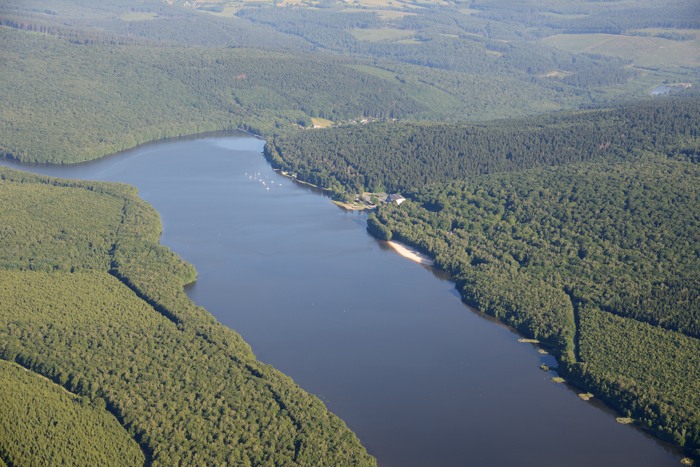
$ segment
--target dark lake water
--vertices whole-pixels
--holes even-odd
[[[210,137],[153,144],[87,164],[63,167],[14,166],[59,177],[119,181],[138,186],[141,195],[160,212],[164,228],[162,242],[197,267],[200,279],[187,290],[192,299],[245,337],[259,358],[292,376],[298,384],[323,399],[329,408],[347,422],[382,466],[679,466],[680,455],[636,429],[615,423],[615,415],[595,403],[581,401],[574,391],[551,381],[552,374],[539,369],[540,363],[555,364],[531,345],[518,342],[514,332],[468,309],[461,302],[451,282],[436,272],[401,257],[365,232],[365,214],[342,211],[323,196],[274,173],[260,154],[264,142],[250,137]]]

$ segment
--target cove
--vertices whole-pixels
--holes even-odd
[[[162,242],[196,267],[200,278],[186,290],[193,300],[243,336],[260,360],[273,365],[320,398],[353,429],[382,466],[556,466],[620,465],[649,466],[679,465],[680,454],[633,427],[616,424],[614,414],[594,402],[583,402],[573,390],[551,381],[552,374],[539,370],[539,364],[556,365],[551,357],[539,354],[532,345],[517,342],[517,333],[465,307],[447,276],[406,259],[365,233],[366,214],[343,211],[317,192],[274,173],[261,154],[264,142],[247,135],[207,137],[155,143],[93,162],[71,166],[29,166],[3,162],[6,166],[59,177],[125,182],[139,187],[140,195],[160,212],[164,229]]]

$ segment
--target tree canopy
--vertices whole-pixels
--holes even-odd
[[[0,246],[0,357],[43,376],[76,395],[45,402],[62,410],[61,420],[71,420],[50,434],[30,430],[31,422],[54,423],[40,412],[16,425],[10,418],[12,411],[0,411],[0,425],[11,423],[18,437],[35,440],[14,447],[5,436],[0,443],[9,460],[28,455],[29,464],[41,463],[42,458],[53,464],[71,454],[77,459],[107,459],[91,457],[94,446],[76,441],[84,438],[75,427],[82,412],[65,412],[68,397],[115,416],[123,428],[105,433],[104,445],[120,449],[126,432],[139,443],[143,454],[120,459],[126,463],[142,463],[144,454],[149,464],[188,463],[247,465],[375,465],[353,433],[315,397],[306,393],[278,371],[256,360],[247,344],[235,332],[219,324],[207,311],[194,305],[183,292],[183,285],[195,279],[194,269],[158,243],[160,227],[156,211],[138,198],[133,188],[118,184],[77,182],[30,175],[2,168],[0,172],[0,192],[4,201],[0,209],[0,218],[7,241]],[[77,437],[72,451],[35,449],[61,437]]]
[[[274,139],[265,149],[273,164],[341,193],[385,189],[410,196],[405,203],[381,205],[368,219],[368,231],[381,239],[398,239],[433,255],[437,265],[451,273],[465,302],[508,323],[526,335],[542,341],[559,356],[560,372],[659,436],[698,454],[700,447],[699,401],[700,335],[700,215],[698,151],[698,98],[655,100],[613,109],[514,122],[510,121],[480,125],[410,124],[392,123],[322,130]]]

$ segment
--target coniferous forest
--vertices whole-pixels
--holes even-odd
[[[15,439],[3,445],[3,457],[11,465],[60,462],[87,464],[106,463],[203,464],[255,465],[264,464],[335,465],[374,465],[353,433],[316,398],[304,392],[287,377],[256,360],[241,336],[217,323],[209,313],[191,303],[181,287],[195,279],[194,269],[158,243],[160,227],[157,213],[137,197],[133,188],[111,184],[71,182],[25,174],[2,168],[0,174],[3,204],[0,213],[6,241],[0,246],[1,356],[49,379],[31,385],[26,372],[7,367],[5,384],[14,389],[5,401],[8,411],[3,410],[3,440]],[[33,414],[18,426],[27,434],[21,437],[11,416],[27,397],[36,400],[46,393],[53,411]],[[50,438],[32,425],[43,420],[54,425]],[[52,444],[71,438],[71,444],[51,455]],[[106,433],[97,446],[92,424]],[[17,393],[19,385],[31,386],[31,393]],[[73,425],[82,419],[79,436]]]
[[[364,193],[402,193],[406,203],[373,205],[366,228],[379,239],[407,242],[434,257],[439,268],[449,272],[465,302],[539,341],[559,359],[559,374],[651,433],[700,459],[700,96],[700,12],[694,0],[616,2],[454,1],[390,1],[106,0],[8,0],[0,3],[0,156],[25,162],[67,164],[95,159],[156,140],[218,130],[240,129],[266,138],[265,157],[275,167],[351,202]],[[318,400],[271,366],[259,362],[243,339],[189,300],[182,287],[197,278],[193,267],[159,244],[159,215],[127,185],[54,179],[1,168],[0,185],[0,464],[15,465],[212,465],[376,465],[356,436]]]

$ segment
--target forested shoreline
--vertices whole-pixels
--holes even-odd
[[[368,219],[368,231],[383,240],[396,239],[421,249],[435,258],[436,264],[451,274],[464,301],[544,343],[559,358],[559,373],[581,388],[591,392],[648,431],[697,455],[700,448],[700,385],[700,282],[700,247],[696,233],[700,230],[698,148],[698,97],[688,96],[569,116],[475,126],[381,124],[324,130],[269,141],[264,152],[273,165],[334,191],[338,197],[352,197],[364,191],[399,191],[410,198],[405,203],[381,205]]]
[[[265,147],[265,154],[274,167],[297,174],[299,179],[333,190],[339,195],[383,191],[412,193],[432,184],[449,182],[473,175],[519,171],[540,166],[551,166],[599,160],[626,160],[644,151],[662,152],[675,159],[698,161],[697,135],[700,130],[700,98],[692,93],[682,97],[670,97],[662,101],[648,100],[615,108],[476,124],[412,123],[392,122],[300,132],[271,139]]]
[[[275,369],[256,360],[249,347],[238,334],[218,323],[207,311],[191,303],[182,287],[196,278],[195,270],[158,242],[160,233],[159,215],[126,185],[60,180],[0,168],[0,191],[4,200],[0,213],[4,241],[0,248],[0,319],[3,323],[0,342],[0,357],[46,377],[75,395],[77,401],[104,417],[114,413],[124,430],[100,441],[107,455],[121,451],[119,434],[138,441],[144,453],[120,460],[148,464],[198,463],[318,465],[375,465],[354,434],[315,397],[308,394]],[[59,459],[41,446],[50,441],[41,431],[27,431],[27,446],[39,447],[33,452],[22,450],[23,443],[2,444],[3,458],[14,465]],[[90,436],[78,437],[71,424],[61,423],[54,438],[73,436],[72,460],[90,459]],[[66,411],[75,401],[53,401],[59,411]]]
[[[338,199],[353,200],[360,192],[402,192],[409,200],[400,206],[383,205],[368,217],[368,229],[381,239],[396,238],[435,256],[438,266],[451,273],[464,301],[541,341],[559,357],[561,373],[649,431],[700,459],[700,289],[699,202],[700,119],[697,4],[692,0],[586,3],[517,1],[489,2],[294,2],[115,0],[6,0],[0,9],[0,88],[0,157],[33,163],[71,164],[95,159],[156,140],[211,131],[240,129],[266,138],[265,155],[274,167],[333,192]],[[187,298],[182,286],[196,278],[195,270],[159,244],[159,216],[124,185],[65,181],[0,169],[0,273],[1,373],[28,394],[2,389],[8,413],[41,396],[55,413],[33,411],[15,425],[0,420],[0,429],[21,431],[15,443],[0,443],[0,463],[16,464],[49,444],[65,444],[27,462],[56,463],[73,458],[92,465],[118,458],[133,464],[372,465],[376,463],[344,423],[278,371],[257,361],[244,341]],[[70,418],[95,428],[106,440],[100,453],[89,434],[63,422]],[[651,89],[666,84],[671,95],[649,99]],[[42,424],[57,428],[49,433],[34,429]]]

